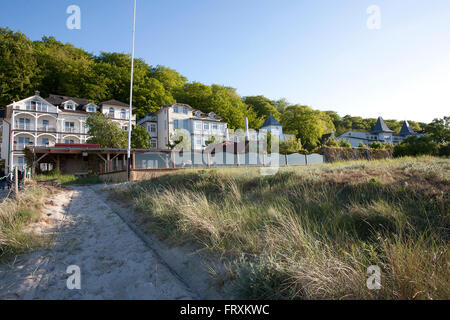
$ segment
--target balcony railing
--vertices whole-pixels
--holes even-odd
[[[14,128],[14,129],[27,130],[34,130],[34,126],[33,124],[21,123],[15,123]]]
[[[57,128],[53,126],[40,126],[39,128],[38,126],[38,131],[47,132],[56,132],[57,130]]]

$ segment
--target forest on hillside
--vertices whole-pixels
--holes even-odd
[[[4,107],[13,101],[17,101],[34,94],[38,89],[44,98],[51,94],[56,94],[89,99],[96,103],[111,99],[129,103],[130,72],[131,58],[128,54],[112,52],[101,52],[98,56],[67,43],[58,42],[54,37],[44,37],[39,41],[31,41],[25,34],[0,27],[0,106]],[[305,149],[311,150],[317,146],[322,135],[334,131],[338,136],[348,130],[372,130],[377,120],[373,118],[366,119],[348,115],[342,117],[333,111],[321,111],[305,105],[289,103],[286,99],[272,100],[262,95],[241,97],[235,88],[217,84],[208,85],[197,82],[192,82],[175,70],[161,65],[150,65],[142,59],[135,59],[133,104],[136,108],[137,119],[144,117],[146,113],[156,111],[162,105],[178,102],[187,104],[204,112],[214,112],[228,122],[230,128],[244,128],[244,118],[248,117],[250,128],[259,128],[270,113],[282,123],[285,132],[296,134]],[[385,120],[389,127],[396,132],[400,131],[402,121]],[[414,130],[420,130],[425,124],[409,121]]]

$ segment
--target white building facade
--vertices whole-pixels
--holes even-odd
[[[45,99],[40,96],[38,91],[34,95],[18,102],[14,102],[6,107],[3,121],[2,136],[1,158],[5,161],[5,167],[8,172],[15,166],[23,169],[25,165],[24,148],[28,146],[53,146],[58,143],[69,144],[85,144],[89,138],[86,122],[89,115],[98,112],[110,115],[113,121],[124,129],[128,128],[128,113],[127,105],[118,101],[112,100],[96,104],[86,99],[77,98],[58,95],[51,95]],[[132,116],[132,123],[135,124],[135,116]]]
[[[367,147],[372,143],[377,141],[383,144],[390,143],[396,145],[408,137],[414,135],[420,135],[421,133],[416,132],[410,127],[408,122],[404,121],[401,131],[397,134],[389,128],[385,122],[382,117],[379,117],[376,124],[374,128],[371,132],[351,131],[346,132],[337,138],[339,140],[343,139],[348,140],[352,147],[358,147],[362,141]]]
[[[150,143],[153,149],[169,149],[168,144],[173,142],[181,135],[190,141],[183,141],[182,145],[185,147],[189,146],[194,150],[203,150],[208,142],[214,135],[215,143],[219,143],[227,139],[227,123],[223,122],[222,119],[212,112],[207,114],[193,108],[186,104],[174,103],[174,104],[162,106],[158,111],[148,114],[137,123],[146,128],[150,135]],[[175,149],[179,149],[178,145]]]

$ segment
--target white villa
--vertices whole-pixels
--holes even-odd
[[[227,123],[222,122],[222,118],[218,117],[215,113],[211,112],[207,114],[193,108],[187,104],[176,103],[168,105],[161,106],[159,110],[153,113],[148,114],[137,123],[146,128],[150,135],[150,143],[153,149],[168,149],[167,144],[173,141],[177,133],[181,130],[189,135],[191,146],[193,150],[203,150],[206,146],[206,142],[213,136],[223,141],[227,139]]]
[[[5,167],[8,173],[13,165],[22,168],[25,164],[23,149],[27,146],[53,146],[57,143],[72,144],[85,144],[89,137],[86,121],[90,114],[97,112],[107,114],[124,129],[128,129],[128,105],[115,100],[111,100],[96,104],[86,99],[77,98],[58,95],[51,95],[44,100],[36,90],[35,95],[6,106],[3,122],[2,137],[1,158],[5,160]],[[132,124],[136,123],[135,116],[132,116]]]
[[[419,135],[420,133],[414,131],[409,125],[407,121],[404,121],[402,128],[399,134],[397,134],[389,128],[385,122],[382,117],[379,117],[375,126],[371,132],[349,131],[336,138],[339,140],[344,139],[348,140],[352,147],[358,147],[361,142],[367,146],[373,142],[377,141],[383,143],[390,143],[396,145],[405,139],[409,136],[414,135]]]
[[[287,134],[283,132],[283,128],[280,122],[277,120],[270,114],[258,131],[254,130],[249,130],[249,140],[252,141],[264,140],[269,132],[274,136],[278,137],[280,141],[285,141],[296,135],[292,134]]]

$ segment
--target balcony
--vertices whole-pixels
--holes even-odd
[[[16,122],[14,125],[14,129],[25,130],[30,131],[34,130],[35,127],[34,124],[28,123],[20,123]]]
[[[42,126],[38,127],[37,131],[46,132],[56,132],[57,130],[57,128],[53,126]]]

